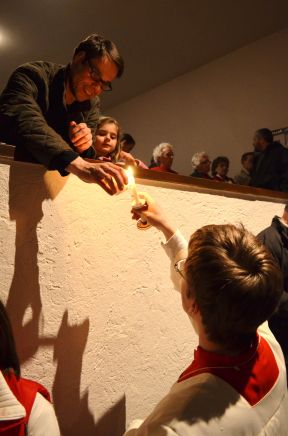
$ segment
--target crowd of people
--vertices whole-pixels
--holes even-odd
[[[189,176],[220,182],[243,185],[279,191],[288,192],[288,149],[283,146],[280,142],[274,141],[272,131],[266,128],[256,130],[253,140],[254,151],[247,151],[241,157],[239,172],[233,178],[228,175],[230,163],[228,156],[217,156],[212,162],[209,156],[205,151],[201,151],[194,153],[191,160],[192,168],[192,172]],[[154,148],[152,158],[148,168],[155,171],[166,172],[177,174],[172,168],[174,156],[173,146],[169,143],[162,143]],[[136,143],[133,138],[133,148]]]
[[[239,171],[233,178],[229,176],[229,170],[230,162],[228,157],[224,156],[218,156],[211,162],[209,155],[204,151],[196,152],[191,158],[192,170],[190,176],[220,182],[243,185],[279,191],[288,192],[288,149],[283,146],[280,142],[274,141],[272,132],[268,128],[263,128],[256,131],[253,140],[254,151],[247,151],[241,157],[241,167]],[[161,143],[154,148],[149,166],[144,163],[135,157],[133,150],[136,144],[136,142],[132,135],[127,133],[122,133],[118,122],[114,118],[101,116],[95,124],[96,128],[95,139],[93,144],[94,150],[93,158],[99,160],[108,162],[129,164],[159,172],[178,174],[172,167],[174,158],[174,148],[172,144],[165,142]],[[80,154],[86,151],[87,144],[79,145],[75,142],[74,147]]]
[[[136,142],[130,133],[122,133],[118,121],[109,116],[100,116],[99,103],[99,95],[104,91],[112,90],[112,80],[121,77],[124,67],[124,62],[113,42],[105,40],[97,34],[84,39],[76,48],[71,63],[64,67],[48,62],[39,61],[26,63],[14,71],[0,97],[0,141],[16,146],[15,158],[21,160],[36,161],[42,163],[49,169],[57,169],[63,177],[72,172],[84,181],[97,183],[111,195],[122,189],[127,181],[125,173],[116,163],[130,164],[160,172],[177,173],[172,167],[174,156],[173,145],[167,142],[161,143],[154,148],[149,166],[135,158],[134,151]],[[205,151],[196,152],[191,158],[192,168],[191,176],[221,182],[232,183],[286,192],[288,191],[288,149],[278,142],[273,140],[272,132],[265,127],[256,131],[253,140],[254,150],[245,152],[241,158],[241,168],[233,179],[228,175],[230,162],[228,156],[217,156],[212,162]],[[112,177],[117,184],[111,182]]]
[[[279,316],[279,307],[285,311],[286,301],[287,247],[288,214],[277,220],[257,238],[242,227],[231,225],[210,225],[202,227],[192,234],[189,244],[148,194],[142,194],[146,203],[141,211],[134,207],[134,218],[139,219],[139,213],[153,226],[162,232],[166,242],[162,244],[171,262],[175,288],[180,291],[183,309],[188,314],[199,340],[192,363],[182,373],[167,395],[144,420],[135,422],[127,429],[126,436],[213,435],[223,433],[230,435],[287,435],[286,411],[288,406],[287,383],[284,353],[287,363],[286,314]],[[72,172],[84,182],[96,183],[111,195],[123,190],[129,179],[119,162],[148,167],[133,156],[134,139],[127,133],[122,135],[118,121],[99,114],[99,94],[112,90],[112,81],[122,76],[124,63],[115,44],[97,34],[89,36],[76,47],[71,62],[65,66],[41,61],[25,63],[14,71],[0,97],[0,140],[16,146],[15,158],[42,163],[50,170],[58,170],[63,177]],[[11,327],[4,306],[0,304],[0,432],[9,435],[58,436],[60,432],[48,392],[42,385],[22,378]],[[247,152],[242,157],[242,169],[233,181],[229,176],[229,159],[225,156],[219,156],[211,162],[206,152],[198,152],[192,156],[192,176],[220,182],[239,183],[281,191],[287,191],[288,151],[279,143],[274,141],[269,129],[260,129],[254,135],[254,152]],[[172,168],[174,154],[172,144],[160,143],[153,152],[151,171],[176,173]],[[268,318],[280,346],[267,325]]]
[[[254,135],[253,142],[254,151],[245,152],[241,157],[241,168],[234,178],[228,177],[229,167],[229,159],[225,156],[216,157],[211,163],[208,155],[204,151],[194,154],[192,158],[192,163],[193,171],[191,176],[203,178],[218,181],[232,183],[277,191],[288,192],[288,150],[279,141],[273,141],[273,133],[267,128],[257,129]]]
[[[281,143],[273,141],[273,136],[271,131],[266,128],[256,130],[253,141],[254,151],[245,152],[241,157],[241,169],[233,178],[229,176],[229,170],[230,162],[228,157],[224,156],[218,156],[211,162],[209,155],[204,151],[196,152],[191,158],[192,170],[190,176],[220,182],[243,185],[279,191],[288,192],[288,149],[284,147]],[[154,171],[168,173],[179,174],[172,168],[174,157],[174,149],[172,144],[165,142],[161,143],[154,148],[149,166],[144,163],[135,157],[133,150],[136,144],[136,142],[132,135],[127,133],[122,133],[118,122],[114,118],[101,116],[95,124],[96,128],[95,139],[93,144],[94,150],[93,158],[99,160],[108,162],[130,164]],[[74,148],[81,153],[85,151],[85,146],[74,144]]]

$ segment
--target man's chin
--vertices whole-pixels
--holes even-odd
[[[76,101],[80,102],[84,102],[89,100],[93,97],[89,97],[86,95],[76,95]]]

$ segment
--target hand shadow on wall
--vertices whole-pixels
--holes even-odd
[[[13,328],[17,349],[21,364],[31,358],[37,351],[40,346],[54,346],[54,358],[57,362],[57,368],[53,388],[53,397],[55,409],[63,436],[77,436],[81,435],[90,436],[121,436],[125,428],[125,401],[124,397],[109,410],[96,423],[89,409],[88,400],[88,391],[80,398],[80,386],[83,356],[89,332],[89,319],[85,320],[82,324],[74,326],[68,326],[68,311],[64,313],[57,337],[43,337],[40,333],[40,324],[42,312],[42,306],[39,280],[37,227],[43,217],[42,204],[45,199],[54,199],[66,182],[68,178],[62,178],[53,172],[47,172],[42,166],[17,163],[12,163],[10,168],[9,185],[9,208],[10,220],[16,222],[15,254],[14,272],[6,305]],[[29,321],[25,322],[26,314],[28,308],[31,312]]]
[[[55,410],[60,426],[62,436],[78,436],[82,434],[86,436],[121,436],[125,428],[125,399],[124,397],[97,422],[94,421],[93,413],[89,410],[87,390],[81,398],[80,389],[83,357],[88,337],[89,329],[89,320],[87,319],[80,324],[72,326],[68,324],[68,312],[65,310],[55,343],[54,352],[54,358],[57,362],[57,368],[52,392]]]
[[[11,221],[15,220],[16,224],[15,252],[14,273],[6,305],[13,328],[19,357],[21,363],[31,358],[37,350],[39,345],[39,326],[42,306],[40,293],[38,259],[37,261],[38,250],[37,227],[43,216],[42,203],[46,198],[54,199],[66,182],[54,173],[48,172],[41,166],[15,162],[10,165],[9,186],[9,212]],[[30,309],[30,319],[25,323],[25,312]]]

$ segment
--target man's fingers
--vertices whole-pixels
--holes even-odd
[[[82,130],[74,134],[72,131],[71,139],[73,143],[78,141],[82,139],[83,138],[90,138],[88,139],[92,140],[92,135],[90,130],[88,129],[84,129],[86,130]]]
[[[86,123],[81,123],[77,124],[75,121],[71,121],[70,123],[70,127],[74,128],[72,129],[76,134],[79,131],[86,129],[87,129],[91,130],[90,129],[87,125]]]
[[[83,136],[73,136],[71,139],[72,142],[74,146],[78,147],[83,145],[85,144],[87,145],[88,143],[90,147],[92,144],[92,135],[89,133]]]
[[[106,163],[107,167],[106,171],[114,178],[117,184],[120,189],[123,189],[124,185],[128,184],[128,178],[126,172],[120,167],[114,164],[108,163],[110,164]]]
[[[80,156],[68,166],[68,170],[76,175],[84,181],[88,183],[96,183],[102,187],[110,196],[124,189],[124,185],[128,183],[128,178],[123,169],[111,163],[105,162],[95,162],[91,160],[85,161]]]
[[[92,142],[92,136],[91,129],[84,123],[76,124],[73,120],[70,124],[70,137],[72,142],[76,144],[79,139],[86,137]]]
[[[97,182],[98,185],[110,195],[112,196],[115,192],[116,194],[114,183],[113,186],[114,190],[112,190],[110,186],[106,183],[104,179],[98,179]]]
[[[117,180],[116,182],[116,177],[113,176],[114,174],[112,170],[110,175],[110,171],[107,171],[106,164],[103,164],[103,166],[99,166],[96,171],[91,170],[94,175],[95,180],[105,191],[111,195],[115,194],[116,193],[124,188],[124,184],[122,182],[122,187],[118,185]]]

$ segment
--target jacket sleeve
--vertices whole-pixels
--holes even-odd
[[[181,276],[175,270],[174,266],[176,262],[187,257],[188,244],[186,240],[178,229],[174,234],[166,243],[161,244],[170,260],[170,277],[175,289],[180,292],[181,288]]]
[[[262,231],[257,235],[257,239],[267,248],[272,255],[275,260],[280,268],[281,268],[281,244],[279,235],[273,228],[269,227],[268,228]]]
[[[36,160],[49,168],[52,161],[58,156],[63,155],[63,165],[67,165],[78,156],[57,132],[47,124],[43,111],[47,104],[46,100],[49,94],[49,82],[47,74],[44,70],[34,67],[21,66],[12,75],[0,98],[0,113],[8,117],[13,120],[12,125],[21,145],[27,149]],[[50,168],[54,170],[59,168]]]

